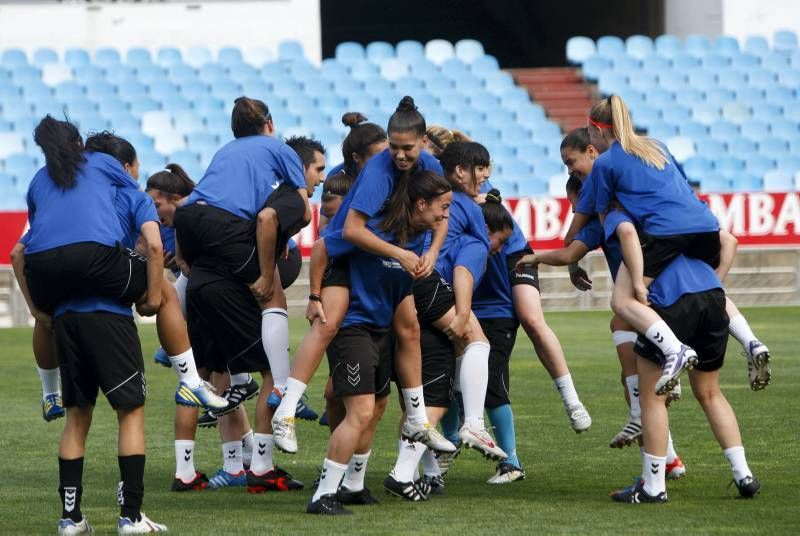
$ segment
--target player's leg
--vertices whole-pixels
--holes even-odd
[[[368,428],[364,432],[349,463],[340,486],[339,493],[342,504],[376,504],[378,501],[364,483],[369,459],[372,452],[372,446],[376,429],[388,405],[389,385],[389,379],[387,378],[386,387],[380,391],[376,395],[373,417]]]
[[[626,400],[629,406],[629,416],[627,422],[611,441],[609,447],[614,448],[622,448],[630,445],[641,437],[641,413],[638,376],[636,369],[636,356],[634,352],[634,344],[638,336],[628,323],[621,319],[618,315],[613,315],[610,326],[613,339],[621,368],[621,374]]]
[[[33,330],[32,347],[42,388],[42,395],[41,402],[43,419],[48,422],[64,416],[65,411],[62,399],[61,381],[58,358],[55,348],[52,329],[36,320]]]
[[[771,382],[771,356],[768,349],[754,334],[747,320],[738,309],[732,300],[726,297],[726,312],[730,320],[728,331],[743,346],[743,353],[747,359],[749,382],[751,389],[755,391],[765,389]]]

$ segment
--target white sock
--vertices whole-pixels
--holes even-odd
[[[222,443],[223,461],[223,467],[225,471],[231,474],[238,474],[244,471],[242,453],[242,445],[241,440],[237,440],[233,441]]]
[[[616,330],[612,332],[612,336],[615,346],[620,346],[627,343],[635,343],[638,337],[637,333],[633,331],[620,330]]]
[[[737,482],[748,476],[752,477],[752,473],[749,468],[745,456],[745,452],[742,446],[727,448],[723,452],[730,464],[732,469],[734,478]]]
[[[401,389],[405,407],[408,422],[413,425],[422,425],[428,422],[422,386]]]
[[[199,376],[197,371],[192,349],[190,347],[188,350],[178,355],[169,357],[173,369],[177,375],[180,382],[185,383],[190,389],[194,389],[198,387],[202,384],[202,380]]]
[[[180,479],[185,483],[191,482],[194,478],[196,473],[194,462],[195,441],[191,440],[175,440],[174,443],[176,463],[176,468],[175,477]]]
[[[252,376],[247,372],[235,374],[230,374],[230,382],[231,386],[236,385],[243,385],[247,384],[252,380]]]
[[[293,417],[295,416],[297,404],[307,388],[306,384],[294,378],[289,377],[286,382],[286,389],[284,393],[280,404],[275,412],[275,418]]]
[[[730,319],[729,326],[729,333],[743,346],[746,351],[749,350],[749,346],[750,342],[757,339],[751,329],[746,319],[743,315],[739,314],[738,315]]]
[[[256,433],[254,436],[254,448],[250,468],[253,473],[257,475],[263,475],[274,468],[273,459],[273,454],[274,440],[272,434],[264,434]]]
[[[667,324],[663,320],[659,320],[651,325],[644,334],[646,338],[655,344],[661,351],[665,357],[671,354],[678,353],[681,347],[681,343]]]
[[[645,452],[643,458],[643,467],[644,491],[651,496],[655,496],[662,492],[666,492],[665,475],[666,457],[657,457]]]
[[[625,381],[630,401],[630,419],[641,423],[641,409],[639,397],[638,382],[638,375],[626,376]]]
[[[242,437],[241,441],[242,445],[243,465],[249,467],[252,463],[252,458],[254,447],[254,434],[252,429],[245,433]]]
[[[367,465],[371,452],[371,450],[364,454],[354,454],[351,459],[348,465],[341,485],[346,487],[351,491],[361,491],[364,487],[364,481]]]
[[[325,458],[323,463],[323,467],[318,487],[312,498],[312,502],[319,500],[320,496],[336,493],[348,466]]]
[[[42,386],[43,396],[46,396],[52,394],[61,394],[60,381],[60,369],[57,367],[53,369],[43,369],[37,366],[37,368]]]
[[[483,415],[489,374],[488,365],[490,345],[484,342],[475,342],[466,346],[464,354],[461,358],[461,367],[459,373],[460,385],[464,409],[464,423],[473,427],[484,428],[484,422]]]
[[[666,463],[668,464],[673,463],[678,456],[674,448],[673,440],[670,431],[668,437],[668,441],[666,457]]]
[[[427,476],[440,476],[441,472],[435,456],[431,450],[426,448],[422,458],[424,473]]]
[[[553,380],[555,387],[558,391],[566,408],[568,409],[581,404],[581,403],[576,391],[570,374],[565,375]]]
[[[288,313],[286,309],[278,308],[270,308],[263,311],[261,324],[262,344],[268,360],[275,387],[282,392],[286,389],[286,383],[290,370],[289,339],[289,328]]]
[[[186,317],[186,290],[188,283],[188,279],[182,272],[176,280],[174,284],[175,289],[178,296],[179,301],[180,305],[184,318]]]
[[[410,442],[406,440],[401,440],[402,443],[398,457],[395,465],[391,472],[395,479],[400,482],[410,482],[414,481],[414,474],[417,469],[422,456],[427,448],[423,444],[415,442]]]

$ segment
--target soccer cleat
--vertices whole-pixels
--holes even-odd
[[[750,341],[747,351],[745,353],[748,363],[748,370],[750,387],[754,391],[762,390],[768,386],[771,382],[771,368],[770,363],[771,357],[768,348],[758,340]]]
[[[684,371],[693,369],[698,362],[696,353],[693,349],[685,345],[681,345],[680,352],[666,356],[662,369],[662,374],[656,383],[655,390],[657,395],[661,396],[669,393],[679,381],[680,376]]]
[[[459,444],[454,452],[434,452],[434,456],[436,459],[441,475],[441,476],[445,476],[451,467],[455,459],[460,454],[461,450]]]
[[[401,437],[411,441],[419,442],[425,445],[435,452],[456,452],[456,447],[449,441],[434,427],[428,421],[421,425],[413,425],[406,419],[401,428]]]
[[[227,406],[223,409],[214,412],[219,416],[225,415],[234,411],[244,402],[258,395],[259,393],[259,387],[256,381],[251,378],[249,382],[245,384],[233,385],[226,389],[223,396],[227,401]]]
[[[439,495],[443,495],[445,492],[445,484],[444,479],[442,475],[423,475],[422,480],[425,484],[430,490],[430,494]]]
[[[209,428],[216,427],[218,422],[218,418],[215,414],[207,410],[199,415],[197,422],[198,427],[203,428]]]
[[[644,483],[640,479],[635,485],[609,494],[613,501],[632,504],[649,503],[666,503],[668,499],[666,492],[662,492],[654,496],[647,494],[644,490]]]
[[[118,524],[118,535],[158,532],[167,532],[168,530],[166,526],[152,521],[142,511],[140,514],[141,517],[139,521],[134,522],[127,518],[120,517]]]
[[[318,421],[319,424],[323,426],[328,426],[329,423],[327,411],[325,411],[321,416]]]
[[[747,476],[738,481],[734,480],[733,482],[742,498],[752,498],[760,492],[760,482],[752,476]]]
[[[42,402],[42,413],[43,419],[47,422],[49,422],[65,416],[65,410],[61,395],[56,393],[52,394],[49,394],[43,397]]]
[[[665,470],[666,475],[666,479],[675,480],[685,476],[686,472],[686,469],[681,459],[677,455],[673,462],[667,464]]]
[[[298,402],[295,411],[295,417],[304,420],[317,420],[320,416],[304,402],[307,400],[307,395],[304,394]],[[283,393],[276,387],[274,387],[267,400],[267,405],[271,408],[275,409],[279,406],[283,396]]]
[[[155,352],[153,356],[154,362],[167,368],[171,368],[172,364],[167,353],[163,348],[164,347],[159,347]]]
[[[425,501],[429,499],[416,484],[415,482],[399,482],[391,473],[383,482],[386,493],[396,496],[409,501],[416,502]]]
[[[352,515],[352,512],[344,508],[337,494],[327,494],[322,496],[316,501],[310,502],[307,506],[306,513],[322,515]]]
[[[682,390],[680,380],[675,384],[673,389],[668,393],[666,402],[667,408],[674,402],[680,400],[682,394]]]
[[[428,500],[432,492],[432,487],[424,478],[420,478],[416,480],[415,479],[414,484],[417,488],[423,497],[423,500]]]
[[[85,516],[80,522],[76,522],[68,518],[60,520],[57,534],[60,536],[65,536],[88,533],[93,533],[94,529],[88,522]]]
[[[461,439],[461,446],[468,448],[474,448],[483,454],[486,458],[494,460],[502,460],[508,457],[506,453],[495,443],[492,437],[486,429],[482,427],[479,429],[474,428],[466,424],[459,430],[459,435]]]
[[[209,484],[209,479],[204,473],[196,472],[194,477],[190,482],[185,482],[178,477],[174,478],[171,488],[171,491],[175,492],[179,492],[201,490],[207,488]]]
[[[214,388],[208,383],[202,380],[201,385],[195,388],[190,388],[185,382],[180,382],[175,395],[175,403],[181,405],[191,407],[196,407],[201,406],[208,410],[221,410],[227,408],[229,402],[224,398],[219,396],[214,392]]]
[[[572,429],[577,433],[581,433],[587,431],[591,426],[592,420],[590,415],[583,405],[584,404],[579,404],[569,407],[567,411]]]
[[[242,487],[247,484],[247,480],[245,471],[242,471],[236,474],[229,473],[223,469],[219,469],[209,480],[208,487],[216,489],[227,487]]]
[[[298,449],[296,432],[295,427],[295,417],[283,417],[281,418],[273,417],[272,422],[274,443],[276,448],[283,452],[291,454],[296,453]]]
[[[341,504],[348,505],[363,505],[378,504],[379,502],[372,494],[370,490],[365,487],[360,490],[356,491],[349,490],[346,486],[342,485],[339,490],[339,497]]]
[[[276,465],[273,469],[262,475],[257,475],[251,471],[247,471],[247,491],[250,493],[262,493],[268,491],[287,491],[303,489],[304,485],[302,482],[293,479],[291,474],[290,474]]]
[[[507,462],[502,462],[497,466],[497,470],[494,476],[487,480],[487,484],[505,484],[520,480],[524,480],[526,475],[525,471],[521,468]]]
[[[609,444],[610,448],[622,448],[630,445],[641,437],[642,433],[641,421],[629,420],[619,433],[616,434]]]

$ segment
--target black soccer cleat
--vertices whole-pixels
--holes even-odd
[[[222,416],[230,413],[234,411],[243,403],[248,400],[257,396],[260,389],[258,384],[252,377],[249,382],[245,384],[232,385],[224,392],[223,397],[229,402],[227,407],[213,412],[218,416]]]
[[[395,479],[393,475],[390,474],[383,482],[384,488],[387,493],[409,501],[417,502],[429,500],[427,494],[414,482],[401,482]]]
[[[292,475],[275,465],[270,471],[262,475],[257,475],[251,471],[247,471],[247,490],[251,493],[260,493],[268,491],[290,491],[303,489],[304,484],[297,480],[293,479]]]
[[[344,508],[337,494],[327,494],[322,496],[316,501],[310,502],[307,506],[306,513],[312,514],[337,516],[338,515],[352,515],[352,512]]]
[[[747,476],[738,481],[734,480],[733,482],[742,498],[753,498],[760,492],[760,482],[752,476]]]
[[[203,428],[212,428],[217,426],[218,422],[218,417],[214,414],[207,410],[201,413],[197,419],[197,423],[198,427]]]
[[[613,501],[631,504],[650,503],[664,503],[668,502],[668,498],[666,492],[662,492],[654,496],[650,495],[644,491],[644,484],[643,480],[639,480],[635,485],[629,487],[609,494]]]
[[[205,489],[208,487],[209,479],[204,473],[196,472],[194,478],[189,482],[185,482],[178,478],[174,478],[171,488],[171,491],[176,492],[192,491]]]
[[[379,502],[372,494],[370,490],[365,487],[357,491],[351,491],[344,485],[340,486],[339,495],[341,503],[345,505],[363,505],[378,504]]]

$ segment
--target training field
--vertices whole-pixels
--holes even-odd
[[[175,375],[148,360],[156,344],[154,326],[141,327],[148,374],[146,495],[143,511],[178,534],[294,534],[579,533],[713,533],[718,534],[797,533],[800,526],[800,401],[800,362],[796,348],[800,308],[746,309],[751,325],[773,353],[773,383],[765,392],[751,393],[746,381],[746,363],[732,338],[722,376],[723,388],[738,415],[750,466],[762,483],[762,495],[751,501],[737,499],[728,466],[685,382],[684,397],[670,411],[676,448],[687,467],[687,477],[669,485],[670,503],[664,506],[615,504],[607,496],[608,491],[628,485],[640,470],[638,449],[612,450],[606,445],[626,420],[617,360],[610,341],[607,313],[550,313],[547,318],[563,343],[577,388],[595,422],[587,434],[577,435],[571,431],[561,401],[522,332],[512,360],[512,397],[515,409],[520,459],[528,473],[527,480],[500,487],[483,484],[495,467],[471,450],[461,454],[447,478],[447,494],[425,503],[409,503],[384,495],[381,483],[395,458],[398,411],[393,402],[378,432],[366,483],[383,503],[373,507],[355,507],[352,518],[319,518],[303,513],[311,492],[248,495],[243,488],[176,494],[168,491],[174,471],[172,424]],[[39,385],[30,348],[30,330],[0,330],[0,405],[3,409],[0,430],[0,534],[55,534],[60,511],[57,490],[57,445],[63,421],[46,424],[39,415]],[[100,400],[87,447],[83,510],[100,534],[116,531],[117,505],[116,422],[105,400]],[[313,481],[326,449],[327,429],[315,423],[299,423],[300,452],[293,457],[278,453],[275,461],[308,485]],[[199,430],[196,467],[210,475],[221,465],[217,430]],[[320,410],[325,364],[310,387],[311,406]],[[293,349],[305,329],[298,319],[292,323]]]

